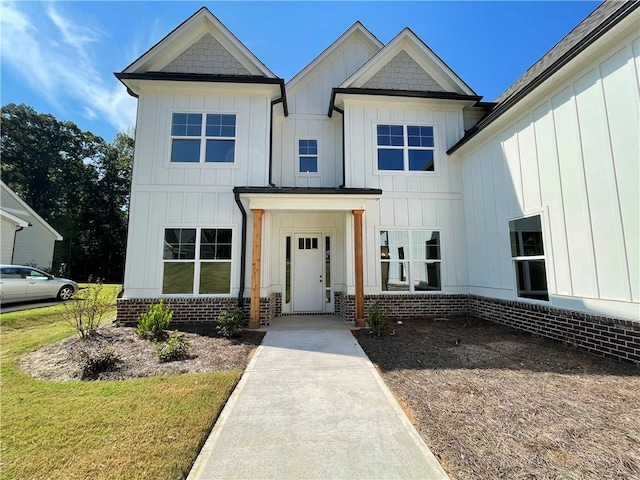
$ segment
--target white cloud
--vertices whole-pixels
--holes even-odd
[[[88,118],[100,117],[117,129],[122,131],[135,125],[136,103],[110,73],[101,74],[97,68],[96,55],[93,48],[100,39],[100,28],[93,25],[80,25],[69,15],[60,9],[59,4],[47,4],[46,15],[29,14],[26,8],[13,2],[1,2],[2,13],[0,17],[2,61],[18,71],[33,90],[41,94],[52,104],[81,111]]]

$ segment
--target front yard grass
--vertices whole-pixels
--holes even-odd
[[[180,479],[186,476],[215,420],[242,374],[241,370],[114,381],[88,382],[74,381],[59,383],[34,380],[19,370],[18,361],[21,356],[42,346],[75,334],[73,328],[61,319],[60,312],[63,307],[59,305],[31,311],[2,314],[0,318],[0,380],[1,384],[0,475],[3,479],[122,479],[145,478]]]
[[[363,349],[380,370],[384,380],[397,397],[419,432],[452,479],[466,480],[502,478],[509,479],[611,479],[628,480],[640,478],[640,371],[636,366],[598,357],[492,323],[464,318],[440,322],[417,320],[392,325],[393,336],[378,338],[361,329],[356,335]]]

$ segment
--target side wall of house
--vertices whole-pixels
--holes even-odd
[[[15,223],[8,219],[1,217],[0,220],[1,224],[0,233],[0,263],[5,264],[12,264],[12,259],[13,249],[16,227]]]
[[[16,234],[13,258],[14,264],[35,266],[44,270],[51,271],[54,250],[55,240],[51,232],[38,223],[33,223],[33,225],[24,229]]]
[[[269,133],[270,91],[239,91],[234,94],[232,88],[213,85],[205,88],[199,85],[195,87],[172,87],[171,91],[156,90],[143,93],[139,99],[129,230],[124,286],[124,298],[156,298],[161,296],[163,277],[163,245],[165,228],[223,228],[232,230],[231,294],[220,297],[227,298],[238,295],[240,276],[241,228],[242,217],[234,198],[233,187],[240,185],[263,185],[267,184]],[[205,163],[191,164],[170,162],[170,139],[171,117],[172,112],[189,113],[231,113],[236,115],[235,161],[231,163]],[[251,238],[251,214],[245,201],[248,217],[247,237]],[[250,264],[246,271],[246,288],[250,288]]]
[[[515,269],[510,250],[509,221],[531,215],[541,215],[549,302],[538,302],[540,305],[638,321],[640,306],[640,229],[639,158],[640,104],[639,89],[640,40],[635,27],[629,31],[609,32],[609,36],[588,49],[557,76],[498,121],[499,129],[486,134],[486,140],[462,158],[462,172],[469,271],[470,293],[481,297],[537,303],[516,297]]]

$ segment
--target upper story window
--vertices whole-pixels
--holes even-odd
[[[313,139],[301,139],[298,143],[298,148],[299,160],[298,164],[300,173],[318,173],[318,149],[317,140]]]
[[[236,123],[236,114],[231,114],[173,113],[171,129],[171,162],[178,163],[233,163],[235,155]]]
[[[514,263],[517,283],[517,293],[518,297],[542,300],[548,301],[548,294],[544,250],[540,215],[509,221],[512,259]]]
[[[434,171],[434,126],[406,125],[377,125],[378,170],[399,171]]]

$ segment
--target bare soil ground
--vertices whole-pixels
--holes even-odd
[[[88,355],[94,358],[106,350],[111,351],[118,360],[114,368],[96,375],[95,380],[120,380],[129,378],[188,373],[196,373],[223,370],[244,369],[254,351],[260,343],[264,334],[259,332],[242,332],[232,339],[216,337],[211,327],[181,327],[180,333],[189,341],[190,346],[187,359],[163,363],[159,361],[153,341],[137,337],[135,328],[108,326],[98,329],[98,334],[88,340],[79,340],[76,336],[46,346],[24,357],[20,363],[21,368],[31,376],[38,379],[57,381],[79,380],[83,378],[82,357]]]
[[[461,318],[442,322],[420,319],[393,325],[394,335],[380,338],[370,335],[366,329],[354,333],[366,353],[379,369],[385,381],[402,404],[421,435],[453,479],[636,479],[640,479],[640,371],[638,367],[591,355],[554,342],[484,321]]]

